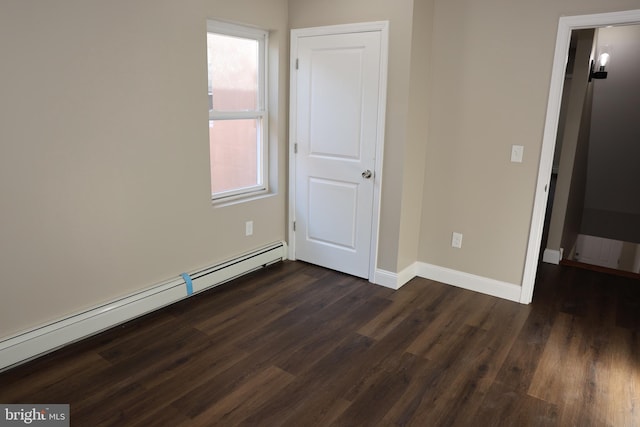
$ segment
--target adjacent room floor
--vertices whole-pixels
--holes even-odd
[[[541,265],[532,304],[527,306],[417,278],[395,292],[356,278],[299,262],[283,262],[0,374],[0,403],[70,403],[72,426],[174,426],[251,425],[270,426],[383,425],[582,426],[591,425],[640,426],[640,281],[565,266]]]

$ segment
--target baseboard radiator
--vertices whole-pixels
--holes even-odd
[[[200,292],[222,284],[243,275],[285,259],[287,252],[286,243],[278,242],[235,258],[226,262],[181,275],[177,277],[144,290],[94,308],[18,334],[0,341],[0,372],[71,343],[90,336],[181,300]]]

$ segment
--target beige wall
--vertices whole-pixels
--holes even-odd
[[[430,103],[429,143],[427,150],[423,214],[420,241],[419,260],[444,267],[521,285],[529,233],[558,21],[560,16],[599,13],[640,8],[639,0],[582,0],[522,2],[495,0],[490,2],[437,0],[435,8],[432,65],[433,88]],[[524,164],[509,163],[511,144],[525,145]],[[459,251],[450,247],[452,231],[464,233],[463,248]]]
[[[431,83],[429,68],[431,63],[433,24],[434,0],[414,0],[413,22],[411,48],[410,86],[407,139],[405,147],[402,175],[403,180],[398,253],[397,271],[401,271],[416,261],[419,244],[424,188],[425,159],[428,140],[429,119],[427,108]],[[425,202],[426,210],[434,207]]]
[[[286,0],[185,0],[90,1],[82,0],[4,0],[0,6],[0,61],[2,65],[0,113],[0,269],[2,276],[0,307],[0,338],[113,299],[189,271],[285,238],[285,175],[288,32]],[[206,21],[206,17],[241,21],[272,30],[272,51],[280,53],[280,61],[271,62],[271,82],[276,85],[272,105],[272,153],[278,159],[272,180],[278,194],[245,204],[214,208],[210,200],[206,82]],[[254,220],[254,236],[244,238],[244,221]]]
[[[289,0],[289,22],[291,28],[302,28],[329,25],[388,20],[390,25],[388,85],[385,142],[383,174],[381,222],[379,240],[378,268],[394,272],[397,271],[399,244],[401,206],[403,202],[402,190],[408,115],[410,64],[412,29],[413,0]]]

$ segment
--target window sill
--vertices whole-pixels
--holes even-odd
[[[272,197],[276,196],[277,193],[266,191],[247,195],[240,195],[233,197],[226,198],[222,199],[212,200],[212,205],[214,208],[218,208],[230,206],[254,201]]]

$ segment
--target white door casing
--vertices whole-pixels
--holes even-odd
[[[303,260],[364,278],[374,278],[379,221],[381,172],[386,96],[387,22],[379,22],[293,30],[291,40],[290,167],[290,258]]]

